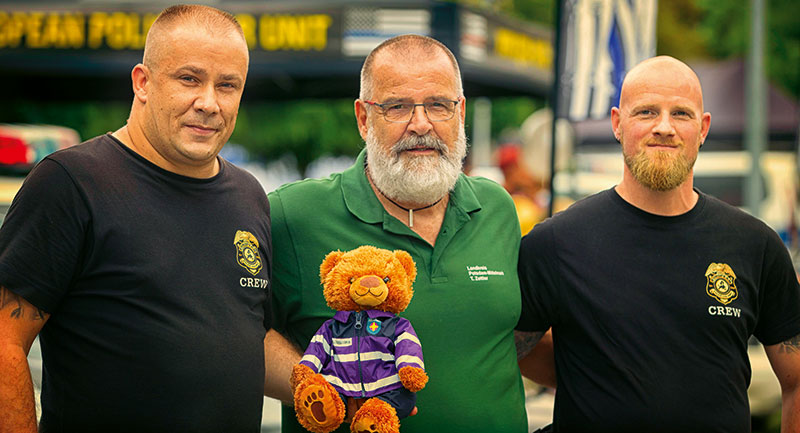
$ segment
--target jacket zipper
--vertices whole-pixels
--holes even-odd
[[[356,313],[355,334],[356,334],[357,350],[357,364],[359,372],[360,381],[361,387],[361,394],[362,398],[366,397],[363,380],[363,371],[361,367],[360,350],[360,330],[362,329],[362,325],[361,321],[363,312],[360,311]]]

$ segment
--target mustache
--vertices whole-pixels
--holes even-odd
[[[215,121],[210,121],[210,119],[190,119],[184,121],[184,124],[203,128],[208,129],[214,129],[219,130],[223,128],[224,124],[223,122]]]
[[[674,146],[678,147],[682,146],[682,143],[678,142],[675,141],[669,138],[657,137],[653,137],[647,140],[647,144],[663,145],[668,146]]]
[[[396,155],[403,151],[421,147],[433,149],[444,155],[448,153],[449,149],[446,144],[429,133],[423,136],[414,135],[401,139],[394,144],[391,149],[392,153]]]

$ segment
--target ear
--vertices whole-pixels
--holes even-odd
[[[325,278],[341,259],[344,253],[338,250],[332,252],[327,255],[320,266],[320,278],[321,284],[325,284]]]
[[[461,105],[460,114],[462,125],[465,125],[466,105],[466,99],[467,98],[463,97],[461,98],[460,107]]]
[[[367,132],[368,128],[367,123],[367,108],[365,103],[359,99],[354,100],[354,107],[355,115],[359,132],[363,140],[366,140]]]
[[[140,63],[135,66],[131,72],[132,84],[134,95],[140,102],[145,103],[147,99],[147,84],[149,83],[151,71],[147,67]]]
[[[394,253],[395,257],[399,260],[410,280],[410,282],[414,282],[417,273],[415,264],[412,258],[409,253],[403,250],[396,250],[392,253]]]
[[[706,138],[710,128],[711,114],[707,112],[702,114],[701,123],[701,130],[700,145],[702,146]]]
[[[620,111],[618,107],[612,107],[611,112],[611,118],[612,130],[615,137],[618,142],[620,141],[620,133],[619,129],[620,121]]]

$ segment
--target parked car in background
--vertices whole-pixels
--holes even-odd
[[[45,125],[13,124],[0,124],[0,223],[4,218],[14,197],[21,186],[25,176],[34,166],[46,156],[55,151],[80,143],[80,135],[73,129],[61,126]]]

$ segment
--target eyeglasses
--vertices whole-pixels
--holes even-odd
[[[432,122],[446,121],[452,119],[455,113],[456,107],[460,100],[436,100],[423,103],[400,102],[384,103],[378,103],[374,101],[363,100],[363,102],[380,108],[385,119],[390,122],[399,123],[404,123],[408,122],[412,119],[414,110],[418,106],[423,106],[427,118]]]

